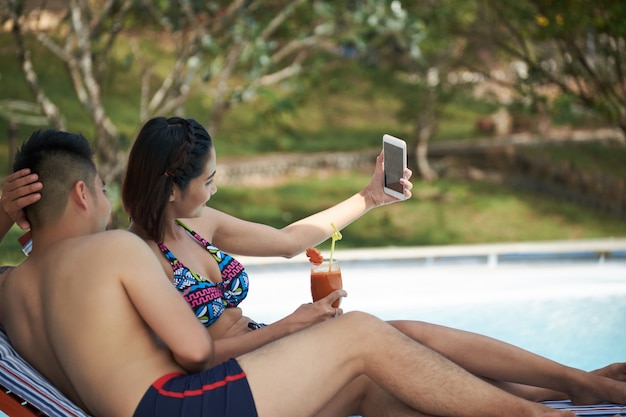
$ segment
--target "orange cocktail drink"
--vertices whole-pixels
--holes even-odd
[[[328,260],[324,260],[320,265],[312,264],[311,267],[311,291],[314,302],[325,297],[335,290],[342,289],[342,278],[340,266],[337,260],[333,259],[331,265]],[[338,308],[340,303],[341,298],[332,303],[332,307]]]

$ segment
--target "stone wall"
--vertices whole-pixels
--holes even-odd
[[[600,212],[619,217],[626,218],[626,189],[624,179],[600,172],[589,172],[571,163],[562,161],[553,161],[548,158],[529,158],[523,155],[517,155],[514,159],[515,168],[508,174],[508,182],[514,186],[525,190],[547,194],[555,198],[568,201],[595,209]]]
[[[224,159],[220,158],[218,162],[217,175],[218,184],[255,184],[260,185],[273,182],[278,178],[293,176],[305,176],[325,170],[353,170],[365,168],[373,170],[378,150],[366,150],[353,152],[327,152],[303,154],[281,154],[250,158]]]
[[[456,172],[469,172],[473,178],[494,179],[527,191],[545,194],[554,198],[593,208],[600,213],[626,218],[626,179],[604,172],[592,172],[567,161],[554,160],[545,155],[524,153],[524,149],[540,146],[548,142],[559,143],[566,147],[568,142],[595,141],[615,141],[626,147],[623,135],[620,130],[608,129],[591,131],[559,132],[548,138],[527,134],[513,135],[503,140],[479,141],[464,150],[459,143],[449,143],[433,148],[432,158],[453,161],[444,168]],[[456,170],[450,169],[450,164],[456,165]],[[481,174],[476,174],[477,169]]]

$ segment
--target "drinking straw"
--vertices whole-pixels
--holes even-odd
[[[342,235],[340,232],[332,222],[331,225],[334,230],[334,231],[331,235],[331,240],[332,238],[331,245],[330,254],[329,269],[329,273],[332,269],[332,263],[334,250],[335,246],[335,242],[342,239]]]

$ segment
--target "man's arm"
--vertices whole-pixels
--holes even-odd
[[[200,323],[187,303],[170,282],[156,256],[143,240],[129,232],[120,230],[105,233],[115,233],[115,260],[125,267],[122,283],[131,302],[141,317],[170,350],[175,361],[188,372],[198,372],[206,369],[213,364],[214,352],[213,342],[208,332]]]
[[[29,169],[23,169],[12,174],[7,177],[4,182],[0,199],[0,241],[4,238],[14,223],[17,223],[19,227],[25,230],[31,228],[24,214],[23,208],[39,200],[42,196],[38,191],[42,189],[42,185],[36,174],[31,174]]]

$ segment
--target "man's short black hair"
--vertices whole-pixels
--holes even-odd
[[[84,135],[49,129],[36,131],[23,144],[16,154],[13,165],[13,172],[24,168],[28,168],[39,176],[39,181],[42,182],[41,199],[35,203],[25,208],[26,217],[34,228],[55,220],[61,215],[66,206],[70,191],[77,181],[84,181],[92,192],[93,183],[96,173],[96,169],[93,159],[93,150]]]

